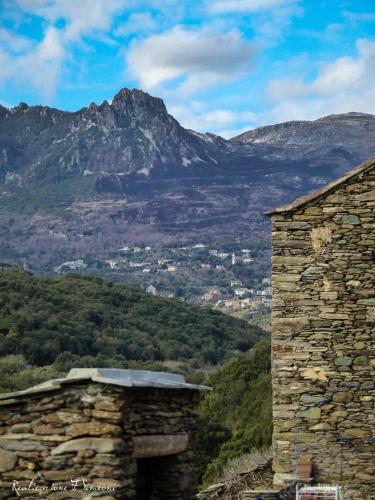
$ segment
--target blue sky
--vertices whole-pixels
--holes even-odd
[[[76,110],[93,102],[108,100],[122,87],[139,88],[164,99],[168,109],[184,126],[204,132],[209,131],[228,137],[257,126],[295,119],[314,119],[328,114],[355,111],[375,113],[375,0],[37,0],[0,0],[0,103],[11,108],[23,100],[29,104],[44,104],[68,110]]]

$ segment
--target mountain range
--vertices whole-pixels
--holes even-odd
[[[23,102],[11,109],[0,106],[0,259],[24,265],[35,270],[50,271],[60,260],[103,257],[122,244],[171,245],[204,241],[214,243],[252,238],[269,243],[269,226],[263,212],[316,188],[347,171],[375,153],[375,115],[354,112],[328,116],[312,121],[294,121],[257,128],[228,140],[210,133],[199,133],[182,127],[168,112],[162,100],[139,90],[121,89],[110,103],[94,104],[73,113],[44,106],[29,106]]]

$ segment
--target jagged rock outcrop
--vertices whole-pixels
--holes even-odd
[[[160,244],[166,241],[204,241],[218,243],[247,238],[252,234],[259,240],[268,240],[268,225],[263,216],[265,210],[285,202],[326,182],[349,169],[372,154],[375,141],[375,116],[357,113],[330,116],[311,122],[291,122],[253,130],[229,141],[209,133],[204,134],[185,129],[168,113],[163,101],[139,90],[122,89],[110,103],[94,104],[75,112],[67,112],[43,106],[32,106],[22,103],[11,109],[0,107],[0,237],[6,243],[0,249],[0,258],[27,265],[36,270],[52,270],[61,260],[54,257],[59,253],[65,262],[84,257],[89,253],[93,258],[106,256],[106,249],[116,244],[111,239],[116,235],[124,234],[128,243]],[[60,238],[57,249],[53,233],[70,234],[70,241],[65,244]],[[82,233],[92,233],[93,238],[82,239]]]
[[[151,96],[139,90],[122,89],[113,99],[111,105],[106,101],[99,105],[92,103],[88,107],[72,113],[41,106],[29,106],[23,103],[9,110],[2,108],[0,115],[0,181],[8,181],[17,180],[19,186],[46,176],[51,182],[79,176],[92,175],[101,177],[106,174],[120,176],[137,172],[146,176],[152,173],[162,173],[165,168],[177,168],[202,162],[213,163],[213,160],[209,158],[202,138],[187,131],[168,113],[162,100]]]
[[[151,96],[140,90],[123,89],[114,96],[110,105],[106,100],[98,106],[94,103],[76,112],[67,112],[43,106],[32,106],[22,103],[11,109],[0,107],[0,181],[10,194],[18,187],[26,186],[30,181],[36,186],[38,179],[47,179],[51,182],[61,182],[67,179],[84,176],[92,176],[93,180],[90,187],[105,191],[107,186],[99,181],[106,175],[119,178],[132,173],[154,178],[207,177],[245,175],[251,180],[261,173],[265,162],[277,162],[266,166],[268,175],[288,175],[288,166],[282,162],[309,161],[311,166],[324,167],[326,176],[331,177],[330,167],[345,168],[373,154],[373,140],[375,136],[375,116],[361,113],[328,116],[311,122],[305,121],[283,123],[253,130],[227,141],[212,134],[201,134],[184,128],[169,114],[162,100]]]

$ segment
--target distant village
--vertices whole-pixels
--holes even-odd
[[[95,262],[86,262],[82,259],[64,262],[55,267],[55,272],[61,274],[67,272],[91,272],[94,267],[107,277],[143,288],[147,293],[164,297],[174,297],[194,303],[210,306],[230,314],[244,312],[247,316],[259,313],[265,314],[270,311],[272,296],[270,279],[266,272],[260,272],[258,260],[259,248],[255,253],[251,248],[239,247],[230,251],[212,247],[203,243],[197,243],[193,245],[169,248],[153,248],[149,246],[123,246],[113,251],[111,257]]]

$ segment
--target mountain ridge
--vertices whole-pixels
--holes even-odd
[[[123,244],[165,245],[204,242],[216,244],[253,237],[269,246],[268,222],[263,215],[265,211],[293,200],[341,175],[373,154],[375,141],[375,116],[355,113],[328,116],[314,121],[297,121],[257,128],[228,140],[210,133],[205,134],[184,128],[169,113],[163,101],[140,90],[121,89],[110,103],[92,104],[73,112],[22,103],[12,109],[0,107],[0,258],[39,271],[50,272],[63,261],[88,258],[102,261]],[[53,234],[63,234],[58,240]]]
[[[288,151],[289,159],[298,160],[307,159],[316,161],[316,151],[324,155],[328,152],[333,161],[336,152],[337,159],[344,161],[344,165],[349,158],[359,163],[373,154],[373,148],[367,139],[369,133],[375,134],[375,116],[370,114],[354,112],[329,115],[311,121],[307,120],[298,120],[260,127],[243,133],[229,140],[237,144],[257,145],[264,144],[268,146],[277,148],[276,153],[271,150],[265,156],[269,158],[276,158],[280,153],[280,148]]]
[[[94,140],[101,141],[102,152],[100,160],[107,160],[107,165],[115,162],[120,169],[125,167],[125,173],[145,169],[144,174],[153,164],[160,166],[177,162],[183,163],[183,155],[194,157],[199,139],[188,132],[169,114],[162,100],[139,90],[122,89],[114,97],[111,104],[105,101],[99,105],[93,103],[74,112],[60,110],[43,106],[32,106],[22,103],[12,109],[2,108],[0,118],[6,125],[0,132],[0,147],[6,150],[9,139],[6,128],[20,133],[19,139],[28,147],[28,138],[25,132],[34,133],[34,138],[44,143],[45,139],[48,143],[48,150],[53,156],[59,153],[63,155],[57,161],[64,160],[64,153],[58,147],[58,143],[63,141],[67,147],[73,150],[73,155],[66,155],[65,162],[67,167],[81,162],[93,166],[97,163],[89,153],[79,159],[75,153],[78,151],[76,142],[79,141],[81,149],[93,145]],[[154,136],[155,129],[165,128],[164,134],[174,139],[174,151],[162,135]],[[8,155],[4,153],[0,167],[0,174]],[[31,148],[31,162],[36,152]],[[108,150],[108,142],[112,149],[112,155]],[[147,123],[147,128],[140,127]],[[162,147],[166,153],[161,154]],[[210,160],[205,156],[205,162]],[[31,130],[30,124],[35,127]],[[177,149],[181,155],[176,154]]]
[[[281,122],[269,125],[263,125],[244,132],[227,140],[235,141],[242,137],[246,137],[246,135],[256,131],[265,130],[277,127],[287,128],[288,126],[311,123],[329,121],[327,120],[344,121],[356,119],[362,119],[366,118],[370,119],[374,119],[375,115],[367,113],[357,112],[352,111],[350,112],[342,113],[326,115],[313,120],[293,120]]]

